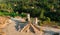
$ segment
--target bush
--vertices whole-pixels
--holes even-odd
[[[22,18],[28,16],[24,13],[21,13],[20,15]]]
[[[19,15],[14,12],[8,13],[10,12],[0,12],[0,16],[12,16],[13,17]]]

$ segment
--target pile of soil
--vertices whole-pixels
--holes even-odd
[[[8,22],[9,18],[4,16],[0,16],[0,28],[3,28],[6,23]]]

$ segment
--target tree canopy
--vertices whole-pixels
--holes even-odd
[[[47,17],[51,19],[51,21],[60,21],[60,0],[4,0],[4,1],[3,5],[2,3],[0,5],[0,8],[7,9],[9,12],[10,10],[14,12],[19,12],[19,14],[23,12],[26,13],[30,13],[31,15],[31,17],[38,17],[40,19],[46,19]],[[0,1],[2,2],[3,1],[1,0]]]

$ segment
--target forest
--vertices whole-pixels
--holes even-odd
[[[14,16],[22,16],[22,17],[26,17],[26,13],[29,13],[31,15],[32,18],[37,17],[41,21],[40,23],[42,23],[42,24],[49,24],[49,25],[51,24],[51,25],[54,25],[55,24],[55,25],[59,25],[60,26],[60,0],[0,0],[0,16],[12,16],[13,18]],[[23,13],[23,14],[22,14]],[[50,23],[50,24],[49,23]]]

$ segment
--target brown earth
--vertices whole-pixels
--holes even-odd
[[[9,18],[4,16],[0,16],[0,28],[3,28],[7,25]]]

